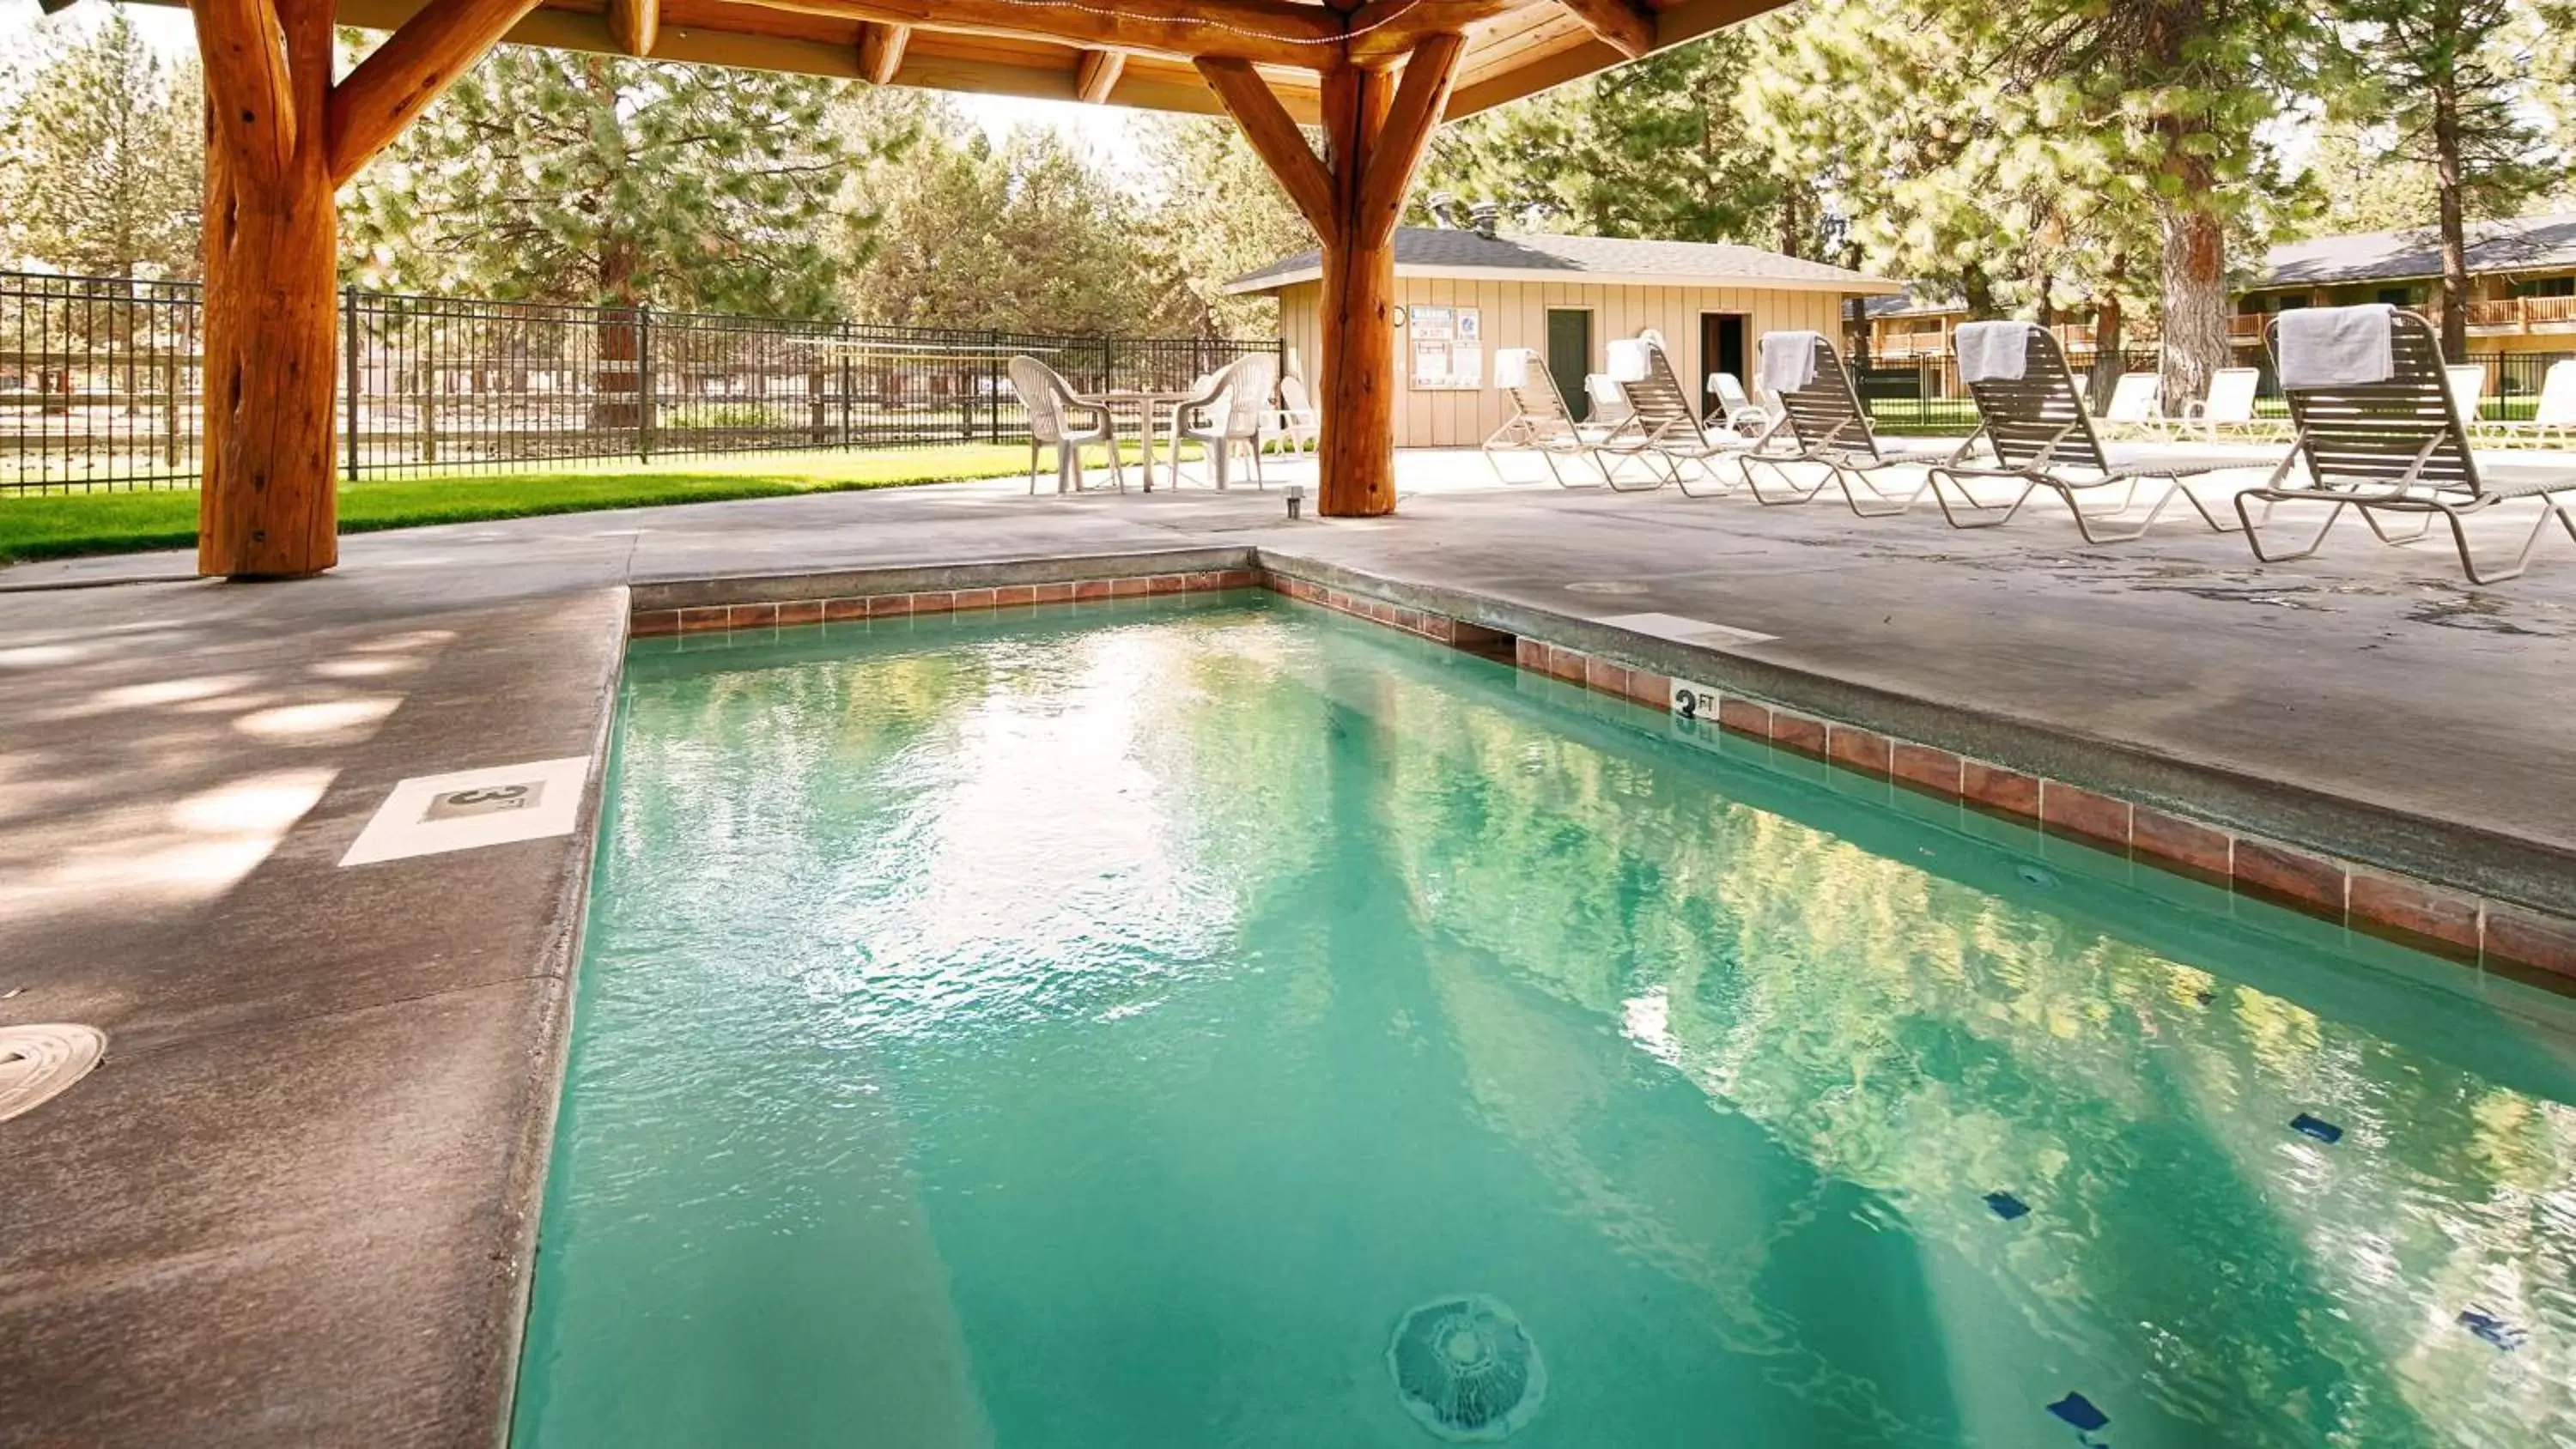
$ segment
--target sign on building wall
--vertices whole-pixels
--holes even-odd
[[[1410,386],[1415,390],[1474,390],[1483,384],[1483,354],[1480,309],[1439,306],[1412,306],[1407,315],[1412,361]]]

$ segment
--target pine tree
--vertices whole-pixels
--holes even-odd
[[[883,246],[847,289],[850,311],[863,319],[890,324],[1104,335],[1153,335],[1186,328],[1199,308],[1137,216],[1142,207],[1051,130],[1020,130],[999,145],[940,103],[919,145],[900,166],[885,168]]]
[[[0,110],[0,147],[10,159],[0,170],[0,252],[70,273],[119,277],[192,275],[196,266],[203,167],[198,74],[193,64],[169,64],[145,41],[121,8],[109,8],[103,23],[85,25],[77,14],[45,22]]]
[[[2033,0],[1999,7],[1988,0],[1921,0],[2002,84],[1996,100],[2023,113],[2057,146],[2094,152],[2106,186],[2143,195],[2156,218],[2164,384],[2167,406],[2205,394],[2211,375],[2231,361],[2228,311],[2230,234],[2262,229],[2278,169],[2268,127],[2312,72],[2314,27],[2311,9],[2282,0]]]
[[[1220,290],[1226,281],[1317,245],[1311,230],[1235,125],[1213,118],[1154,117],[1143,150],[1158,200],[1150,219],[1150,243],[1195,305],[1196,315],[1182,319],[1189,333],[1214,337],[1268,335],[1277,318],[1274,298],[1227,296]]]
[[[1756,244],[1810,257],[1820,252],[1822,214],[1803,178],[1785,179],[1753,137],[1739,100],[1762,43],[1740,30],[1723,32],[1447,126],[1436,134],[1418,194],[1445,191],[1499,202],[1529,226],[1583,234]]]
[[[2470,219],[2514,215],[2526,200],[2547,190],[2561,175],[2528,111],[2533,69],[2524,0],[2341,0],[2339,16],[2347,46],[2339,73],[2351,82],[2335,106],[2347,118],[2368,118],[2389,128],[2391,158],[2429,169],[2442,265],[2440,328],[2444,353],[2455,361],[2466,355],[2469,290],[2465,232]]]
[[[343,202],[352,272],[372,284],[523,299],[825,317],[835,310],[838,267],[848,250],[835,207],[859,157],[829,114],[839,83],[810,77],[655,63],[508,46],[497,48],[441,98],[355,183]]]

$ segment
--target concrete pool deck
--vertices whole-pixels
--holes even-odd
[[[696,581],[911,568],[933,589],[957,567],[1083,557],[1097,573],[1226,568],[1234,558],[1422,600],[1579,648],[1646,650],[1645,660],[2063,778],[2260,812],[2276,833],[2312,832],[2357,857],[2565,912],[2576,885],[2576,544],[2545,537],[2530,575],[2488,590],[2469,587],[2444,549],[2383,549],[2350,521],[2318,559],[2258,566],[2240,541],[2178,523],[2142,542],[2088,548],[2063,516],[2038,506],[2003,530],[1953,532],[1933,512],[1859,521],[1831,502],[1769,510],[1744,500],[1494,486],[1477,457],[1408,455],[1404,511],[1392,520],[1286,523],[1278,492],[1024,498],[1015,483],[832,494],[350,536],[337,574],[274,586],[118,581],[185,575],[174,554],[0,570],[0,993],[0,1023],[84,1021],[111,1034],[108,1064],[60,1099],[0,1128],[15,1180],[0,1225],[0,1442],[487,1444],[498,1434],[515,1358],[524,1258],[551,1120],[589,835],[574,834],[345,869],[337,863],[397,780],[455,770],[601,754],[634,590],[668,608]],[[1663,614],[1770,639],[1684,642],[1605,620]]]

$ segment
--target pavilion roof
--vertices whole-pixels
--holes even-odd
[[[1446,114],[1461,117],[1704,35],[1774,7],[1783,0],[1379,0],[1346,12],[1309,0],[543,0],[505,35],[505,42],[767,70],[851,77],[943,90],[1093,101],[1148,110],[1221,114],[1224,108],[1191,61],[1204,54],[1251,61],[1296,120],[1317,118],[1319,71],[1347,58],[1363,63],[1400,60],[1413,41],[1436,30],[1464,33],[1468,43]],[[390,31],[426,7],[422,0],[337,0],[338,23]]]

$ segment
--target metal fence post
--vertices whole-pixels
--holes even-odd
[[[985,384],[989,410],[988,421],[988,441],[998,445],[1002,435],[1000,416],[1002,395],[1001,380],[1002,373],[999,338],[997,333],[993,346],[987,350]]]
[[[635,377],[637,390],[636,415],[637,453],[640,461],[650,462],[652,446],[654,383],[652,364],[652,330],[648,303],[635,307],[636,361]]]
[[[839,367],[840,397],[840,444],[845,450],[853,444],[853,415],[855,403],[856,377],[854,354],[856,339],[853,331],[846,323],[840,329]]]
[[[343,286],[342,322],[345,364],[345,477],[354,483],[359,472],[360,428],[359,412],[361,360],[358,327],[357,292],[354,287]]]

